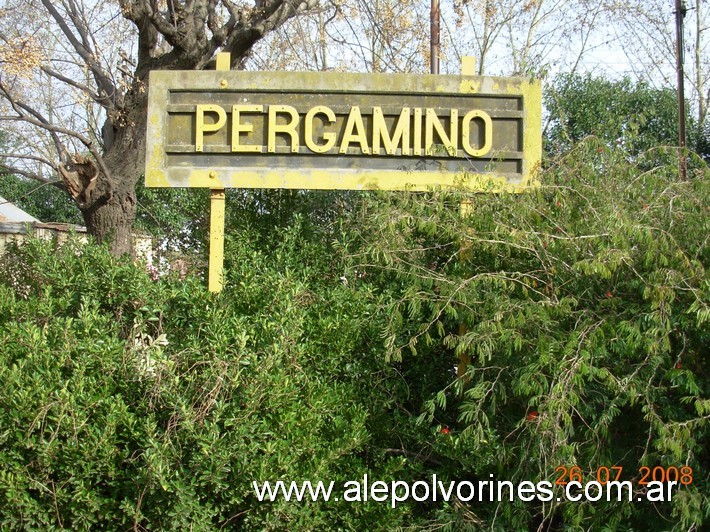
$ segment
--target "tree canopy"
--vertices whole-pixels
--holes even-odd
[[[596,76],[571,74],[558,76],[545,93],[545,105],[548,116],[545,134],[546,148],[552,154],[559,154],[568,151],[587,136],[595,136],[609,145],[618,145],[633,155],[661,146],[675,146],[678,141],[678,113],[676,92],[670,89],[656,89],[642,81],[634,83],[628,77],[615,81]]]

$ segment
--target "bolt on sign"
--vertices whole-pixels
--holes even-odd
[[[375,74],[225,71],[151,72],[148,117],[146,179],[147,187],[259,188],[374,190],[429,190],[437,188],[456,188],[474,191],[520,190],[535,183],[535,172],[541,157],[541,91],[539,82],[525,79],[448,75]]]

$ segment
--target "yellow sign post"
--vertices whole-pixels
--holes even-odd
[[[223,284],[224,244],[225,220],[225,198],[226,194],[224,188],[210,188],[210,229],[208,279],[208,289],[212,292],[221,292]],[[226,53],[219,53],[216,59],[216,70],[221,71],[226,71],[230,70],[230,54]]]
[[[361,74],[311,72],[263,72],[229,71],[229,54],[218,54],[216,71],[153,71],[150,78],[146,165],[146,187],[195,187],[211,189],[211,221],[209,287],[213,292],[221,289],[224,222],[224,189],[231,187],[350,190],[407,190],[458,189],[472,191],[521,191],[536,184],[536,173],[541,157],[541,90],[539,82],[520,78],[498,78],[472,75],[472,60],[465,58],[461,75]]]

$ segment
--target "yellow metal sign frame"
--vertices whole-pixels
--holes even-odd
[[[475,191],[521,190],[533,184],[541,155],[541,90],[539,81],[517,78],[502,78],[459,75],[362,74],[309,72],[248,72],[238,71],[182,72],[153,71],[150,80],[146,175],[146,187],[341,189],[346,190],[408,190],[423,191],[439,188],[454,188]],[[508,107],[499,111],[480,107],[505,100]],[[319,102],[321,97],[337,104],[332,108]],[[482,130],[476,141],[474,129]],[[338,129],[324,133],[329,126]]]
[[[184,187],[207,188],[211,191],[210,253],[208,286],[211,292],[220,292],[222,285],[226,188],[266,188],[423,191],[452,188],[477,192],[521,191],[538,185],[537,175],[541,159],[541,86],[538,80],[473,76],[473,59],[464,57],[461,76],[439,75],[260,72],[230,72],[230,56],[218,53],[216,71],[152,71],[150,76],[145,183],[147,187]],[[346,103],[350,94],[357,94],[364,105],[372,96],[373,106],[338,104],[339,119],[330,107],[318,104],[318,95],[325,92]],[[305,94],[311,103],[298,109],[281,101],[279,95],[288,95],[291,90]],[[492,111],[480,104],[481,98],[513,100],[515,107]],[[410,96],[415,105],[392,106],[392,94]],[[267,105],[239,95],[269,94],[271,99]],[[377,97],[390,97],[389,108],[376,105]],[[255,131],[254,118],[262,113],[262,132]],[[498,125],[508,122],[506,135],[497,135]],[[458,105],[442,112],[440,100]],[[317,157],[329,158],[326,165],[312,164]],[[339,132],[324,130],[339,122]],[[471,107],[459,103],[471,98]],[[251,135],[251,143],[243,141]]]

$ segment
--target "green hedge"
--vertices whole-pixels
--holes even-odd
[[[31,241],[0,259],[0,528],[297,529],[371,529],[414,528],[527,530],[532,528],[697,530],[708,522],[709,376],[708,171],[698,163],[689,182],[678,183],[673,166],[649,166],[663,158],[633,159],[591,139],[551,166],[539,191],[530,194],[474,196],[472,215],[461,218],[456,194],[373,194],[328,230],[338,241],[327,243],[297,221],[266,243],[257,230],[241,229],[228,239],[226,289],[218,295],[208,293],[201,278],[167,274],[155,280],[143,267],[112,257],[101,247]],[[578,466],[588,480],[600,466],[624,465],[624,478],[633,479],[641,466],[692,466],[694,483],[679,490],[671,503],[514,503],[410,502],[393,509],[386,503],[256,501],[252,480],[376,480],[468,480],[555,481],[557,466]],[[471,359],[464,378],[455,375],[462,356]]]
[[[376,299],[369,290],[348,289],[337,276],[323,277],[323,264],[308,264],[309,255],[320,261],[325,252],[294,244],[298,230],[284,237],[283,248],[268,256],[250,246],[248,234],[233,238],[228,246],[231,268],[226,290],[218,297],[207,293],[200,280],[169,275],[156,281],[141,268],[111,257],[102,247],[67,245],[56,251],[51,243],[32,241],[3,258],[0,306],[0,527],[46,528],[145,527],[163,529],[234,527],[261,528],[340,526],[352,528],[394,519],[383,505],[259,503],[252,492],[252,480],[345,480],[368,472],[387,479],[402,467],[400,459],[370,450],[373,419],[389,406],[381,393],[396,376],[377,351]]]

